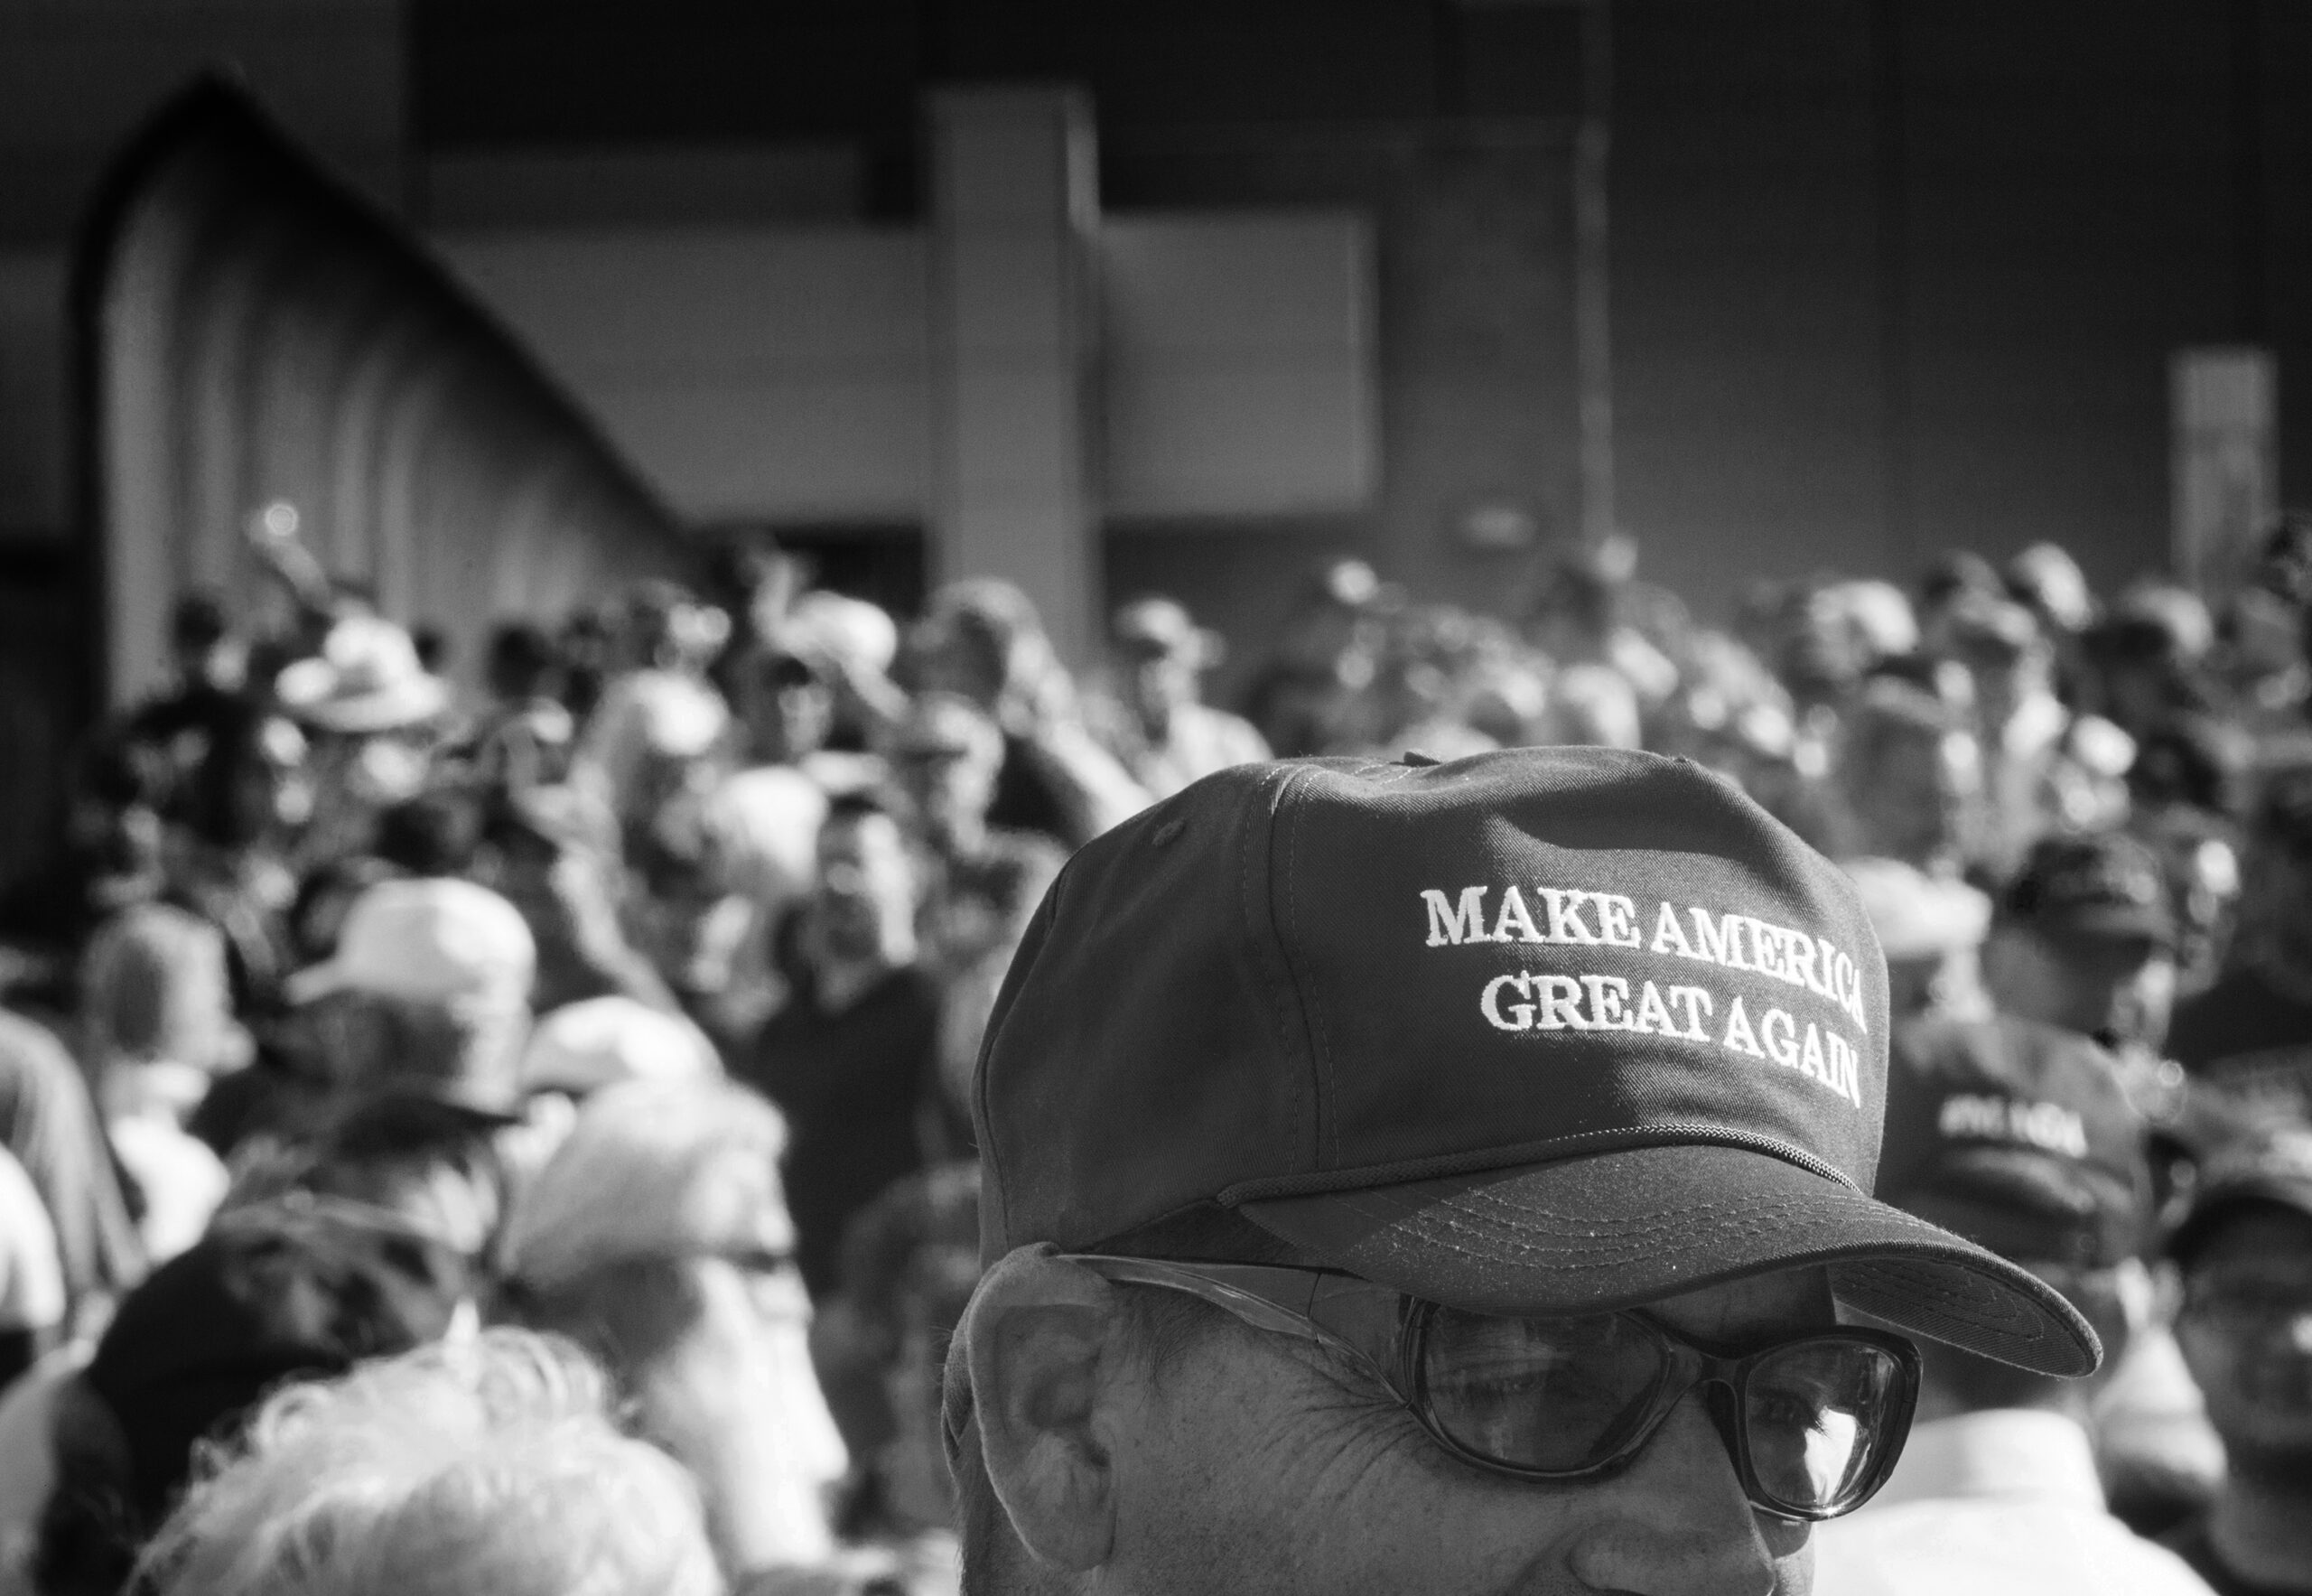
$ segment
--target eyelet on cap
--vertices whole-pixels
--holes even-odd
[[[1161,848],[1168,846],[1182,835],[1186,827],[1185,819],[1176,817],[1161,824],[1151,835],[1150,843],[1152,847]]]

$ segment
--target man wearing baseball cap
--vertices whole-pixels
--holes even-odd
[[[982,1281],[950,1354],[943,1420],[958,1477],[967,1591],[1639,1591],[1656,1596],[1807,1589],[1809,1525],[1859,1506],[1891,1470],[1908,1426],[1918,1362],[1904,1336],[1841,1325],[1838,1304],[2053,1376],[2088,1373],[2100,1357],[2093,1331],[2054,1288],[1981,1248],[1871,1199],[1886,1079],[1886,978],[1864,915],[1844,877],[1724,781],[1689,763],[1620,751],[1563,747],[1390,764],[1342,761],[1244,766],[1209,777],[1080,850],[1031,924],[987,1031],[974,1095],[984,1182]]]
[[[2211,1509],[2167,1541],[2223,1596],[2312,1591],[2312,1127],[2292,1123],[2264,1128],[2209,1157],[2190,1209],[2170,1238],[2168,1250],[2182,1272],[2185,1293],[2177,1334],[2229,1460],[2229,1472]]]
[[[1972,1022],[1927,1022],[1897,1029],[1889,1068],[1886,1133],[1876,1190],[1885,1199],[1996,1252],[2059,1289],[2098,1332],[2111,1375],[2149,1306],[2150,1280],[2139,1258],[2150,1226],[2150,1182],[2141,1123],[2102,1050],[2072,1031],[2006,1015]],[[1825,1596],[1907,1596],[1936,1591],[2196,1595],[2200,1582],[2171,1555],[2140,1539],[2108,1510],[2087,1426],[2092,1381],[2066,1381],[1959,1346],[1925,1345],[1918,1416],[1902,1461],[1873,1504],[1819,1536],[1816,1589]]]
[[[2094,1038],[2106,1046],[2156,1050],[2165,1040],[2176,983],[2177,921],[2158,860],[2142,843],[2121,833],[2043,838],[2033,845],[1999,902],[1984,957],[1986,978],[1997,1008]]]

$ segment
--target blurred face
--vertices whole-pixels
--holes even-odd
[[[2312,1217],[2258,1202],[2242,1207],[2208,1237],[2186,1271],[2186,1302],[2177,1327],[2179,1345],[2205,1400],[2208,1417],[2240,1469],[2275,1464],[2312,1465]]]
[[[909,640],[917,686],[919,690],[954,693],[990,711],[997,707],[1007,685],[1007,667],[976,634],[940,617],[922,622]]]
[[[1980,756],[1974,739],[1962,733],[1940,734],[1923,730],[1890,736],[1879,751],[1875,768],[1859,773],[1851,798],[1864,831],[1868,851],[1917,863],[1938,856],[1955,845],[1962,834],[1967,808],[1980,787]]]
[[[2118,1044],[2137,1044],[2156,1050],[2164,1041],[2173,1006],[2177,972],[2171,951],[2149,938],[2038,931],[2007,926],[1994,935],[1989,953],[1992,990],[2001,1010]]]
[[[1169,649],[1142,641],[1127,644],[1120,652],[1130,668],[1129,682],[1134,708],[1151,727],[1160,731],[1176,710],[1197,700],[1198,678],[1193,657],[1186,649]]]
[[[843,958],[902,957],[911,934],[917,887],[914,865],[896,824],[888,816],[874,814],[833,821],[822,830],[817,854],[818,879],[810,906],[816,935],[828,951]]]
[[[931,750],[905,752],[899,761],[900,783],[924,830],[933,839],[946,845],[975,835],[984,826],[995,795],[1002,754],[991,760],[974,751]]]
[[[825,746],[834,716],[834,695],[801,661],[780,655],[757,661],[739,676],[736,707],[748,731],[755,756],[774,762],[792,761]]]

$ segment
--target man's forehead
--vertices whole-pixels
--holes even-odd
[[[1838,1321],[1828,1272],[1819,1265],[1776,1271],[1722,1283],[1645,1304],[1642,1311],[1673,1329],[1701,1340],[1739,1344],[1825,1328]]]

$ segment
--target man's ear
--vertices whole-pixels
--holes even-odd
[[[1016,1249],[984,1275],[961,1325],[978,1437],[990,1482],[1021,1542],[1041,1560],[1073,1572],[1090,1571],[1108,1559],[1115,1528],[1115,1476],[1110,1447],[1128,1367],[1119,1354],[1121,1299],[1110,1283],[1041,1245]]]

